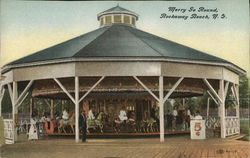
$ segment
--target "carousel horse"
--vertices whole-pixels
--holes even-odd
[[[156,132],[158,129],[156,120],[152,118],[148,118],[150,119],[147,119],[146,124],[146,128],[147,132]]]
[[[45,129],[47,134],[51,134],[54,133],[54,130],[56,126],[56,121],[53,119],[49,121],[45,121]]]
[[[125,127],[126,129],[129,128],[134,130],[134,132],[137,132],[135,117],[134,113],[133,115],[132,113],[131,115],[127,120],[123,120],[123,121],[118,118],[119,117],[115,118],[114,123],[114,129],[118,134],[121,130],[121,127]]]
[[[64,133],[67,133],[65,129],[65,127],[70,126],[73,133],[75,132],[74,128],[75,124],[75,113],[72,113],[72,114],[67,122],[65,121],[63,120],[65,119],[60,119],[58,123],[58,132],[61,133],[63,129]]]
[[[89,130],[90,129],[94,129],[95,131],[98,127],[100,130],[102,134],[103,132],[103,119],[105,114],[103,113],[105,112],[100,112],[97,117],[96,119],[88,119],[87,122],[87,132],[90,133]]]

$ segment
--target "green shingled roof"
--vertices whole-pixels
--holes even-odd
[[[117,6],[104,11],[99,14],[107,13],[106,12],[108,13],[109,12],[130,12],[134,14],[135,14],[135,13],[131,11],[121,7],[118,5]]]
[[[103,27],[88,33],[51,47],[40,51],[17,60],[13,62],[8,64],[9,65],[35,62],[59,59],[75,58],[104,57],[144,57],[152,59],[153,58],[162,58],[183,59],[190,60],[207,61],[223,63],[230,63],[227,61],[222,59],[202,52],[188,47],[174,42],[151,34],[140,30],[130,26],[124,25],[114,25]]]

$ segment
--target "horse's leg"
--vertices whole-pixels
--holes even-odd
[[[61,125],[62,127],[61,122],[59,122],[58,129],[58,133],[59,133],[63,132],[61,130]]]
[[[62,126],[64,133],[67,133],[65,129],[66,126],[64,124],[63,127]]]
[[[75,133],[74,129],[74,125],[72,124],[70,125],[73,133]]]

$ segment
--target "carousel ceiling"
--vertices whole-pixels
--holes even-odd
[[[122,98],[122,99],[126,98],[137,99],[141,98],[148,99],[153,99],[153,97],[136,81],[131,77],[107,77],[88,95],[87,99],[100,98]],[[53,98],[57,98],[66,99],[68,98],[61,88],[52,80],[38,80],[40,81],[35,81],[32,92],[32,97]],[[197,79],[190,79],[186,78],[182,82],[171,96],[171,98],[186,97],[198,96],[203,95],[204,91],[206,87],[201,80]],[[99,78],[93,77],[80,77],[80,91],[81,95],[87,92],[91,87]],[[141,77],[140,79],[147,87],[151,89],[152,92],[158,95],[158,77]],[[68,91],[70,93],[74,96],[74,78],[65,78],[60,80],[64,86]],[[179,78],[164,78],[164,93],[166,93],[171,89],[173,85]],[[210,84],[211,83],[215,89],[218,89],[218,82],[215,80],[210,80]]]

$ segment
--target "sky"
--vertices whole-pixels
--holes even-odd
[[[1,26],[1,39],[0,66],[27,55],[54,45],[96,29],[99,28],[99,23],[97,20],[97,14],[103,11],[115,6],[119,3],[120,6],[139,14],[139,19],[137,23],[137,28],[162,37],[227,60],[237,65],[247,71],[250,77],[249,64],[250,59],[249,52],[249,7],[248,0],[206,1],[131,1],[130,2],[122,1],[117,2],[113,1],[77,1],[73,2],[67,1],[19,1],[1,0],[1,14],[0,18]],[[194,13],[201,15],[206,15],[219,14],[220,18],[223,13],[227,18],[207,19],[173,19],[159,18],[163,12],[169,15],[184,15],[189,16]],[[168,10],[169,7],[175,7],[178,9],[189,9],[191,6],[197,9],[200,7],[215,9],[216,7],[218,12],[214,13],[208,12],[188,12],[182,13],[178,11],[173,13]]]

